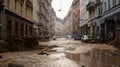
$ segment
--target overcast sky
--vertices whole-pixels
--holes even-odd
[[[53,0],[52,2],[52,6],[54,9],[56,13],[57,17],[61,18],[62,19],[65,17],[71,5],[73,0]],[[60,12],[59,10],[62,8],[62,10]]]

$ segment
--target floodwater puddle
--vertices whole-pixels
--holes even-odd
[[[115,50],[103,49],[98,49],[91,51],[80,55],[80,62],[86,66],[84,67],[119,67],[120,65],[120,51],[119,50]]]

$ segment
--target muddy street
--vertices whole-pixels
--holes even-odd
[[[102,44],[97,44],[83,43],[80,41],[69,40],[62,38],[56,40],[52,40],[48,42],[39,42],[40,45],[44,46],[45,49],[41,49],[40,47],[35,47],[38,49],[34,50],[21,52],[12,52],[0,53],[1,58],[0,59],[0,67],[11,67],[11,64],[14,67],[14,65],[18,65],[17,67],[20,65],[23,65],[20,67],[84,67],[82,66],[89,67],[114,67],[120,64],[120,52],[116,49],[111,46],[106,45]],[[111,62],[109,62],[109,60],[114,60]],[[50,47],[53,46],[55,47]]]

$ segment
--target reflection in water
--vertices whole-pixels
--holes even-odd
[[[80,55],[80,62],[83,63],[84,63],[85,67],[120,67],[120,51],[119,50],[115,50],[103,49],[96,49],[91,51]]]

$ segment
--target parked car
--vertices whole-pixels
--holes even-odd
[[[75,34],[74,36],[74,40],[81,40],[81,36],[79,34]]]
[[[55,36],[53,36],[53,40],[56,40],[57,37]]]
[[[68,39],[72,39],[72,35],[66,35],[67,40]]]
[[[81,41],[84,42],[90,42],[92,38],[91,37],[90,35],[84,35],[81,37]]]
[[[56,36],[56,38],[60,38],[60,36]]]

